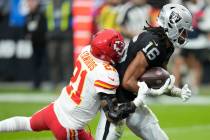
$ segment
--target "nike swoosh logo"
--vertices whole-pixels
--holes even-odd
[[[158,42],[157,44],[153,39],[153,41],[156,47],[157,45],[158,47]]]
[[[111,81],[114,81],[114,78],[108,77]]]

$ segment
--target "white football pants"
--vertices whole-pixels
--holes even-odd
[[[126,119],[122,121],[117,124],[113,124],[107,121],[106,117],[102,109],[101,111],[101,115],[99,123],[97,128],[95,140],[119,140],[122,135],[125,122],[130,130],[136,135],[144,140],[168,140],[168,138],[164,131],[160,128],[158,121],[156,117],[152,111],[145,105],[135,109],[137,110],[133,113]]]

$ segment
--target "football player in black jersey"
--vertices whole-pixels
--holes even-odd
[[[170,57],[173,53],[175,47],[183,47],[187,42],[187,32],[192,30],[192,16],[188,9],[181,5],[177,4],[166,4],[161,10],[159,15],[158,20],[159,27],[145,27],[145,31],[132,39],[129,44],[125,54],[124,60],[117,66],[121,82],[121,86],[117,89],[117,99],[121,102],[128,102],[133,100],[140,91],[144,90],[148,90],[147,85],[143,82],[138,82],[139,77],[148,69],[152,67],[162,67],[166,69]],[[122,124],[126,121],[127,126],[138,136],[145,140],[166,140],[169,138],[165,133],[160,127],[158,121],[155,116],[149,108],[142,102],[142,106],[137,108],[134,113],[129,116],[126,120],[119,122],[115,124],[108,122],[102,110],[100,121],[97,129],[96,136],[96,140],[115,140],[119,139],[122,134]],[[166,90],[161,90],[160,88],[160,93],[154,95],[167,94],[171,96],[178,97],[182,98],[184,101],[190,98],[191,94],[191,91],[186,84],[181,88],[175,87],[174,84],[175,78],[172,76],[170,76],[171,80],[171,87]]]

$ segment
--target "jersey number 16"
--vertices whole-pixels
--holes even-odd
[[[157,46],[159,45],[155,43],[155,45],[153,42],[149,42],[149,44],[145,47],[143,49],[144,54],[145,53],[149,60],[153,60],[160,54],[159,50],[155,47],[151,47],[153,48],[150,47],[154,45]]]

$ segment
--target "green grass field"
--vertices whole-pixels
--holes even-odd
[[[160,122],[161,127],[164,129],[169,136],[171,140],[210,140],[210,105],[156,105],[152,105],[150,106],[157,116]],[[34,112],[42,108],[47,103],[14,103],[0,102],[0,120],[13,116],[21,116],[19,115],[30,116]],[[43,132],[39,133],[31,132],[16,132],[14,133],[0,133],[0,140],[50,140],[54,139],[50,132]],[[122,140],[137,140],[138,138],[131,132],[126,128],[122,137]],[[95,129],[97,125],[98,115],[93,121],[89,123],[89,125],[93,134],[95,133]]]
[[[210,102],[206,104],[186,104],[188,105],[182,104],[173,105],[163,104],[155,104],[149,105],[158,118],[161,126],[163,128],[170,138],[170,140],[210,140]],[[7,102],[0,100],[0,120],[5,119],[9,117],[16,116],[28,116],[32,115],[36,111],[48,104],[46,103],[34,103],[26,102],[28,103],[19,102],[13,101],[15,102]],[[0,133],[0,140],[54,140],[53,135],[49,132],[45,131],[46,132],[26,132],[4,133]],[[45,98],[49,98],[49,95],[59,95],[59,90],[52,93],[49,90],[46,94],[46,91],[34,91],[29,87],[0,86],[0,95],[4,94],[8,95],[16,93],[21,93],[28,98],[32,98],[29,93],[36,95],[42,98],[45,96]],[[121,139],[122,140],[138,140],[139,138],[134,135],[129,129],[125,127],[125,130]],[[95,134],[95,130],[98,122],[99,114],[96,118],[89,123],[89,126],[93,135]],[[210,98],[210,90],[209,86],[201,88],[201,95],[206,98]]]

